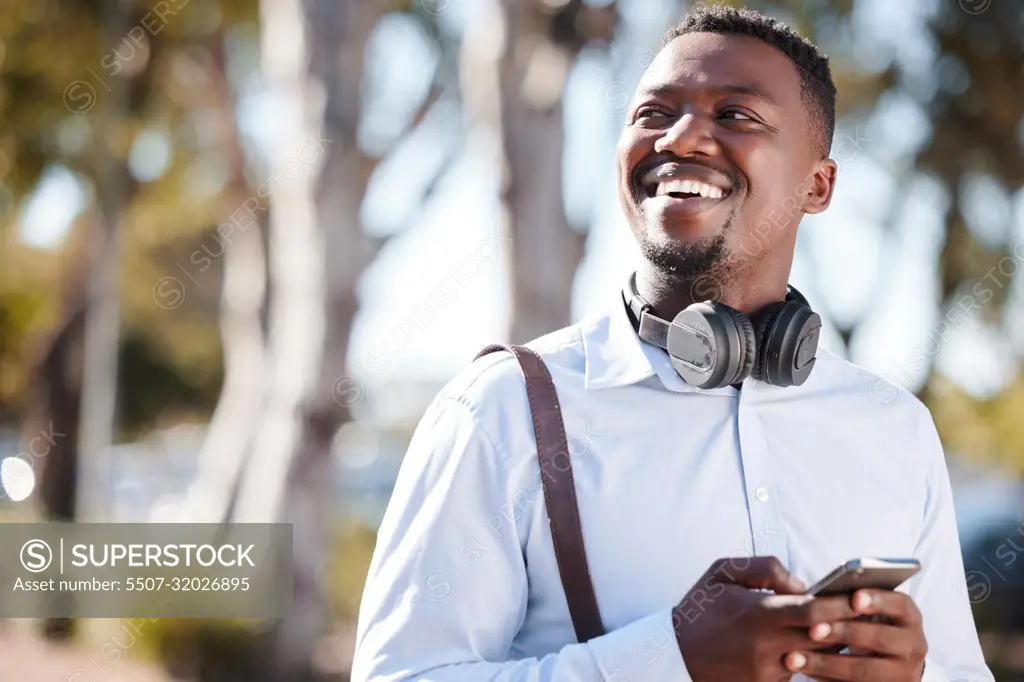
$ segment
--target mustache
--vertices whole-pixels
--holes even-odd
[[[742,185],[742,180],[738,172],[732,169],[709,163],[704,159],[697,157],[680,157],[670,152],[659,152],[651,155],[642,160],[636,167],[633,174],[634,182],[637,186],[642,185],[642,177],[651,170],[663,164],[671,162],[696,166],[701,166],[713,171],[727,178],[732,192],[740,189]]]

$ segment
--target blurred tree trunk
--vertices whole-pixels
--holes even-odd
[[[114,440],[115,433],[119,330],[118,289],[118,249],[117,228],[127,199],[126,192],[135,184],[122,158],[113,158],[113,151],[107,150],[108,156],[100,161],[106,168],[97,185],[99,212],[89,245],[91,251],[85,320],[79,456],[78,469],[79,492],[77,502],[77,516],[79,520],[92,522],[105,518],[110,489],[110,463],[105,459]]]
[[[198,471],[182,505],[182,519],[193,522],[227,522],[242,465],[251,448],[262,404],[266,367],[263,325],[267,272],[265,246],[266,205],[259,203],[256,190],[245,180],[246,161],[236,121],[236,100],[228,80],[223,30],[217,30],[210,42],[210,106],[219,113],[220,146],[229,162],[230,180],[224,194],[223,225],[233,226],[224,241],[223,272],[220,309],[220,326],[225,371],[222,389],[197,461]]]
[[[32,458],[30,464],[36,476],[35,503],[43,519],[56,522],[69,522],[75,519],[77,495],[77,454],[81,408],[82,362],[85,310],[81,294],[83,279],[80,272],[72,273],[64,300],[65,310],[61,324],[52,336],[32,370],[29,396],[22,438],[26,454]],[[71,619],[51,618],[43,620],[42,631],[47,638],[59,640],[69,639],[73,635]]]
[[[269,678],[293,682],[314,677],[313,650],[328,623],[323,571],[332,513],[332,445],[338,429],[352,418],[350,408],[363,399],[363,385],[345,370],[351,329],[359,307],[355,289],[359,278],[391,236],[369,238],[363,231],[361,210],[371,177],[383,157],[370,155],[359,147],[358,134],[362,115],[365,53],[370,34],[388,7],[382,3],[323,0],[263,0],[260,17],[262,64],[267,84],[282,108],[270,153],[275,181],[268,183],[270,209],[268,229],[269,299],[266,388],[250,457],[244,462],[230,516],[234,522],[290,522],[293,534],[293,597],[290,611],[276,623],[266,655],[274,664]],[[439,64],[428,92],[410,117],[406,130],[419,126],[440,99]]]
[[[103,516],[102,492],[110,489],[102,456],[113,442],[115,429],[119,314],[117,281],[118,275],[117,228],[127,199],[136,187],[117,144],[123,84],[115,83],[104,105],[103,127],[97,145],[95,174],[96,210],[87,227],[91,232],[83,270],[72,275],[65,299],[65,315],[34,372],[38,382],[26,429],[27,439],[43,435],[48,445],[40,476],[37,503],[46,520],[64,522],[79,520],[95,521]],[[108,35],[118,39],[124,34],[120,0],[108,0],[104,8]],[[72,621],[65,618],[45,618],[42,623],[43,633],[51,639],[68,639],[72,634]],[[66,595],[52,605],[66,606]]]
[[[78,520],[95,521],[102,519],[110,488],[110,468],[102,458],[109,450],[115,435],[117,381],[118,377],[119,303],[118,286],[119,271],[118,226],[137,184],[127,166],[127,143],[131,138],[123,128],[122,114],[128,109],[128,85],[124,78],[111,78],[109,86],[112,90],[101,101],[100,129],[97,136],[95,183],[98,219],[92,224],[93,232],[89,241],[89,279],[86,297],[80,434],[77,465],[79,490],[76,513]],[[109,44],[117,44],[130,27],[130,1],[106,0],[103,6],[105,31]]]
[[[250,461],[242,474],[234,519],[241,522],[291,522],[294,552],[293,600],[290,612],[276,626],[273,657],[281,680],[311,679],[313,648],[327,623],[322,574],[328,532],[332,442],[337,429],[350,418],[351,392],[344,373],[351,326],[357,311],[356,282],[373,255],[361,230],[360,209],[375,163],[357,145],[365,44],[383,9],[378,3],[313,0],[266,0],[261,19],[264,68],[270,87],[281,97],[288,114],[280,120],[281,144],[272,155],[275,167],[287,173],[287,181],[274,189],[269,228],[270,284],[269,348],[270,352],[269,390]],[[302,161],[298,174],[288,172],[290,158]]]
[[[563,202],[563,158],[564,136],[562,100],[569,71],[580,51],[589,41],[611,39],[616,6],[589,7],[582,0],[554,3],[537,0],[499,0],[493,21],[478,21],[467,27],[463,72],[467,99],[476,101],[477,114],[491,126],[501,140],[503,173],[500,192],[504,233],[512,238],[512,319],[510,337],[513,342],[522,343],[571,323],[572,287],[577,267],[584,253],[585,233],[570,226]],[[497,108],[487,101],[487,92],[499,102]]]
[[[66,311],[61,324],[53,334],[33,369],[27,412],[22,435],[26,453],[34,458],[30,463],[37,477],[36,505],[44,518],[55,521],[74,521],[77,496],[75,460],[80,419],[82,347],[84,332],[84,307],[79,292],[70,292],[65,298]]]

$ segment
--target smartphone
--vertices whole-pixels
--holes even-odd
[[[851,594],[863,588],[894,590],[920,570],[920,562],[912,558],[862,558],[849,561],[835,569],[817,583],[808,589],[804,594],[822,596]],[[876,614],[870,615],[864,614],[854,620],[887,624],[891,624],[890,618]],[[819,649],[824,653],[836,654],[849,653],[844,644],[836,644]]]
[[[838,567],[806,591],[806,595],[834,595],[851,594],[860,589],[866,588],[894,590],[920,570],[920,562],[912,558],[860,558],[849,561]]]

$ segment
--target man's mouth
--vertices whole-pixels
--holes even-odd
[[[682,198],[701,197],[715,199],[722,199],[727,192],[716,186],[693,180],[670,180],[659,182],[647,187],[648,196],[669,196],[675,198]]]
[[[732,193],[731,183],[719,173],[703,166],[673,162],[667,162],[658,165],[644,173],[640,180],[642,189],[647,198],[666,197],[673,199],[706,199],[702,204],[712,204],[725,199]]]

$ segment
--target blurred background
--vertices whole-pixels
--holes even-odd
[[[361,589],[378,526],[412,430],[432,396],[488,342],[523,342],[593,313],[614,296],[640,255],[617,205],[613,154],[633,87],[655,55],[660,37],[693,3],[669,0],[4,0],[0,19],[0,520],[10,521],[286,521],[295,524],[294,610],[279,622],[172,620],[11,621],[0,625],[3,680],[346,680]],[[988,659],[1001,682],[1024,679],[1024,374],[1024,3],[1013,0],[782,0],[746,3],[796,27],[828,53],[839,91],[839,119],[832,154],[841,168],[831,210],[803,220],[792,278],[825,320],[824,345],[901,387],[878,383],[873,399],[891,405],[907,391],[929,404],[943,438],[954,488],[971,599]]]

